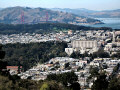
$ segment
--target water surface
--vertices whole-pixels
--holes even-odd
[[[99,20],[100,20],[106,24],[91,25],[87,25],[89,26],[96,27],[110,27],[114,29],[120,29],[120,18],[95,18]]]

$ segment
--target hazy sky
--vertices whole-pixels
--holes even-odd
[[[120,9],[120,0],[0,0],[0,7],[3,8],[7,7],[20,6],[35,7],[51,8],[84,8],[94,10],[105,10],[116,9]]]

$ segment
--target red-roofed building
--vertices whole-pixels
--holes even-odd
[[[9,71],[11,75],[18,74],[18,66],[7,66],[7,68],[6,66],[7,70],[11,70]],[[22,66],[20,66],[20,71],[21,73]]]

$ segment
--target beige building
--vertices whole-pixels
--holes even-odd
[[[93,41],[89,40],[88,41],[84,40],[74,40],[76,41],[72,41],[71,45],[72,43],[72,48],[87,48],[85,49],[89,48],[87,49],[97,48],[98,44],[97,46],[97,41]]]
[[[87,40],[75,40],[71,42],[71,44],[72,48],[65,48],[65,52],[69,55],[71,55],[74,51],[78,51],[82,54],[86,53],[84,52],[92,53],[97,51],[98,49],[98,45],[97,41]]]

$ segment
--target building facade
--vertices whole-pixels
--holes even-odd
[[[73,48],[65,48],[65,52],[69,55],[70,55],[74,52],[78,51],[82,54],[84,54],[86,52],[90,53],[89,54],[97,51],[98,49],[98,45],[97,41],[87,40],[75,40],[71,42],[71,47]]]
[[[87,40],[89,41],[85,40],[74,40],[76,41],[72,41],[71,45],[72,43],[72,48],[87,48],[85,49],[89,48],[87,49],[97,48],[98,44],[97,46],[97,41],[93,41]]]

